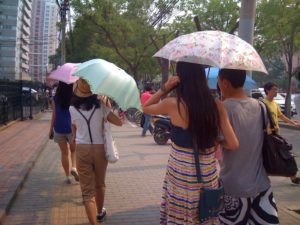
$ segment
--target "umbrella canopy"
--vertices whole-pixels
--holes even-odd
[[[140,95],[135,80],[128,74],[123,70],[118,67],[114,64],[109,62],[102,59],[94,59],[85,62],[79,65],[77,69],[73,74],[85,80],[90,84],[91,90],[94,94],[103,95],[107,96],[115,100],[122,109],[122,110],[126,110],[129,108],[135,108],[141,110]]]
[[[208,79],[208,85],[210,89],[217,89],[217,82],[218,78],[219,68],[213,67],[211,68],[209,68],[205,69],[206,75]],[[246,78],[244,85],[244,87],[242,87],[246,90],[249,90],[258,88],[257,84],[251,77],[247,75]]]
[[[259,71],[267,74],[267,71],[259,55],[251,45],[240,38],[234,35],[219,31],[200,31],[180,36],[169,42],[154,55],[154,57],[159,57],[174,61],[181,61],[206,65],[220,68],[237,69],[252,71]]]
[[[65,63],[65,64],[61,66],[52,72],[51,73],[49,76],[50,79],[61,81],[67,84],[70,84],[76,82],[79,78],[76,76],[72,76],[72,74],[76,69],[79,64],[75,63]]]

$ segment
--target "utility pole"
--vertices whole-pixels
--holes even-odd
[[[253,45],[253,41],[254,27],[256,11],[256,0],[241,0],[240,18],[239,21],[239,31],[238,33],[240,38],[241,38],[250,44]],[[252,76],[252,72],[248,70],[248,74],[251,78]]]
[[[66,61],[66,25],[66,18],[67,12],[70,8],[70,5],[69,0],[61,0],[61,2],[58,1],[60,0],[56,0],[57,4],[59,8],[60,15],[61,21],[61,65],[63,65]]]
[[[240,12],[239,29],[239,37],[241,38],[252,45],[253,45],[253,39],[254,27],[256,11],[256,0],[242,0]]]

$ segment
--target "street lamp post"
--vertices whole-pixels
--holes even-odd
[[[256,0],[242,0],[241,4],[240,13],[239,27],[239,31],[238,33],[240,38],[241,38],[250,44],[253,45],[253,41],[254,27],[256,11]],[[252,76],[252,72],[248,70],[248,74],[251,78]]]
[[[70,8],[70,5],[69,0],[62,0],[62,1],[60,4],[58,0],[56,0],[57,4],[59,8],[61,20],[61,64],[63,65],[66,61],[66,46],[65,42],[66,34],[66,18],[67,12]]]
[[[239,29],[239,37],[240,37],[244,40],[252,45],[253,45],[253,39],[254,27],[256,11],[256,0],[242,0],[240,12]]]

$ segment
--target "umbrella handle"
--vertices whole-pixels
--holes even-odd
[[[210,68],[210,66],[208,69],[207,78],[207,82],[209,79]]]

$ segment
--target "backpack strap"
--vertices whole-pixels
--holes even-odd
[[[81,113],[81,115],[85,120],[87,124],[90,138],[91,144],[93,144],[92,134],[91,132],[90,125],[90,121],[96,109],[96,107],[94,107],[92,112],[88,119],[86,118],[80,110],[74,107],[77,111],[77,113],[78,111],[80,115]]]
[[[263,121],[263,129],[266,130],[266,126],[264,113],[266,110],[267,117],[270,124],[270,128],[272,131],[272,133],[276,133],[275,130],[275,122],[274,122],[270,111],[268,107],[265,102],[261,101],[260,100],[261,111],[262,109]],[[263,106],[264,104],[264,108]]]

